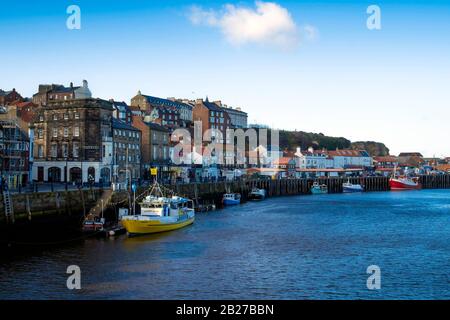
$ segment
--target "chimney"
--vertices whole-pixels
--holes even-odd
[[[73,88],[73,82],[70,82],[70,88]]]
[[[212,102],[220,107],[222,107],[222,105],[221,100],[217,100],[217,101]]]
[[[88,81],[87,80],[83,80],[83,86],[84,88],[88,88]]]

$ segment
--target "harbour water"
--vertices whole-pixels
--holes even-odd
[[[408,192],[389,192],[286,197],[274,198],[198,215],[193,226],[168,233],[133,238],[121,237],[103,240],[91,239],[68,245],[36,249],[10,257],[2,257],[0,267],[0,299],[272,299],[450,299],[450,190],[424,190]],[[68,265],[78,265],[81,269],[81,290],[68,290],[66,286]],[[366,270],[372,264],[381,268],[381,290],[368,290],[366,284],[368,276]]]

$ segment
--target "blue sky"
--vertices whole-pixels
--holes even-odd
[[[450,146],[446,141],[450,135],[449,120],[450,41],[450,4],[440,1],[275,1],[278,8],[286,11],[295,27],[294,37],[301,42],[288,48],[272,43],[268,37],[235,44],[226,36],[230,29],[225,26],[226,4],[233,4],[236,11],[245,8],[253,13],[258,5],[253,1],[109,1],[87,0],[82,1],[42,0],[16,3],[3,1],[0,13],[0,26],[2,73],[0,89],[14,88],[28,97],[35,93],[39,83],[79,83],[87,78],[94,96],[128,101],[139,90],[149,95],[194,98],[208,96],[233,106],[240,106],[248,112],[250,122],[266,123],[274,127],[317,132],[360,140],[384,141],[394,154],[403,151],[419,151],[428,156],[450,156]],[[382,30],[368,30],[366,26],[366,7],[376,3],[381,9]],[[81,30],[66,29],[66,8],[74,3],[81,8]],[[203,12],[214,15],[216,22],[195,24],[192,19],[193,6]],[[316,30],[310,40],[304,30],[308,26]],[[232,24],[232,32],[239,28]]]

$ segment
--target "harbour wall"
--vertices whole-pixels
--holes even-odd
[[[197,205],[208,203],[214,203],[218,206],[224,192],[241,193],[243,200],[247,199],[248,195],[254,187],[266,190],[268,197],[310,194],[311,185],[315,182],[327,185],[329,193],[342,193],[342,183],[349,181],[352,183],[364,185],[367,192],[380,191],[389,191],[389,177],[353,177],[349,178],[331,177],[324,177],[315,179],[245,180],[229,182],[224,181],[218,182],[194,183],[169,185],[164,187],[173,190],[176,194],[196,200]],[[103,193],[103,189],[91,189],[87,190],[80,190],[56,192],[17,194],[11,195],[14,211],[14,224],[31,224],[41,221],[55,221],[61,219],[80,222],[85,213],[89,212],[94,207],[98,207]],[[115,192],[104,204],[106,212],[115,217],[119,207],[128,207],[130,198],[127,192]],[[438,176],[421,176],[420,181],[424,189],[441,189],[450,188],[450,175],[440,175]],[[3,198],[0,202],[0,233],[2,226],[12,224],[6,220],[4,211]],[[138,188],[136,195],[141,197],[145,195],[147,188]]]

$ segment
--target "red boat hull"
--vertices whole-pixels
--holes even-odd
[[[403,181],[400,179],[390,179],[389,183],[391,190],[418,190],[422,188],[421,184],[419,183],[414,182],[410,180],[408,181]]]

